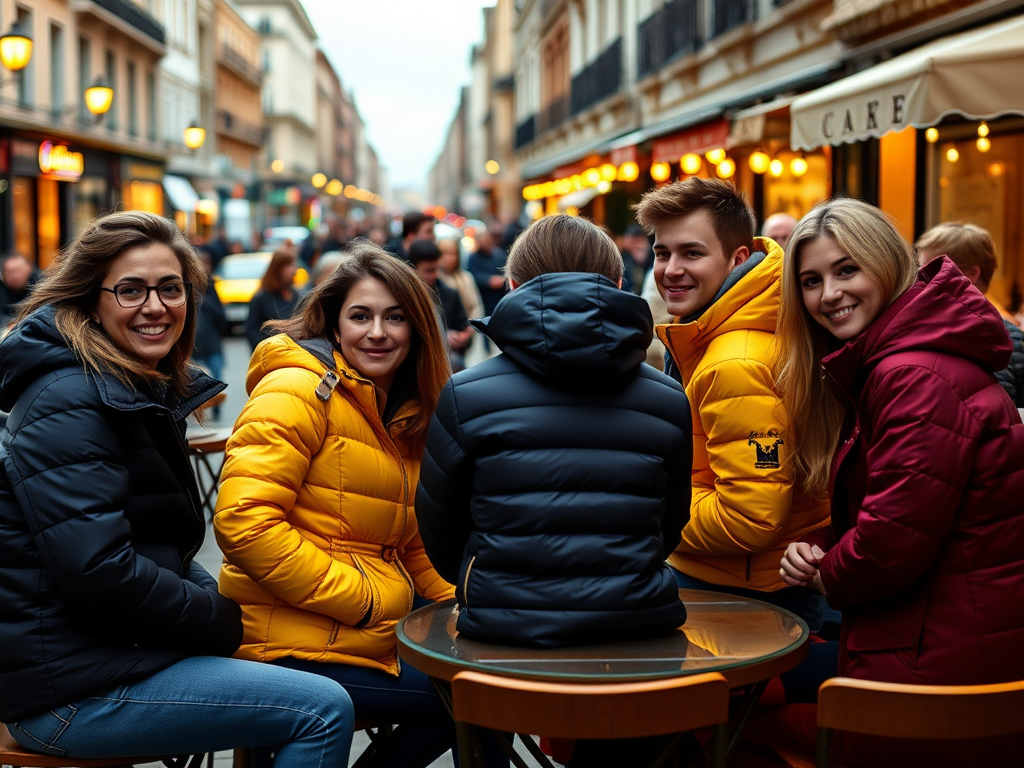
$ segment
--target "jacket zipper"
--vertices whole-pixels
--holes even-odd
[[[177,438],[177,442],[181,450],[190,474],[193,478],[191,461],[186,448],[176,426],[172,415],[168,412],[167,417],[170,424],[172,431]],[[185,483],[185,489],[189,498],[193,513],[204,529],[206,524],[205,517],[201,512],[196,499],[192,492],[192,488],[190,483]],[[187,572],[193,559],[200,549],[201,544],[197,544],[187,553],[183,563]]]
[[[467,567],[463,585],[463,593],[464,607],[468,608],[468,587],[471,570],[475,562],[476,556],[470,558]]]

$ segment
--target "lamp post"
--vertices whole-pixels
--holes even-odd
[[[198,150],[205,142],[206,131],[198,125],[197,121],[193,120],[184,132],[184,144],[191,150]]]
[[[23,28],[20,23],[16,21],[7,33],[0,37],[0,63],[15,75],[0,81],[0,85],[6,85],[18,81],[19,73],[30,63],[33,46],[33,42],[31,38]]]
[[[89,112],[95,116],[97,122],[108,112],[111,106],[114,93],[111,87],[104,78],[101,77],[96,79],[92,85],[85,90],[84,97]]]

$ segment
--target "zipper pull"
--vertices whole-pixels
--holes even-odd
[[[324,401],[328,401],[340,379],[334,371],[328,370],[324,374],[317,386],[315,391],[318,398]]]

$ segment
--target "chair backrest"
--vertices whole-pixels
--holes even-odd
[[[955,739],[984,738],[1024,732],[1024,681],[1000,684],[969,686],[930,686],[882,683],[844,678],[833,678],[820,685],[817,707],[817,724],[820,729],[847,731],[869,735],[918,739]]]
[[[729,690],[727,681],[721,674],[713,673],[651,681],[607,684],[554,683],[502,677],[469,671],[458,673],[452,680],[453,715],[456,721],[492,729],[553,737],[584,739],[628,738],[673,733],[725,723],[728,719]]]

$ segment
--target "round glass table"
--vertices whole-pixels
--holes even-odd
[[[610,682],[665,678],[708,672],[721,672],[732,689],[763,682],[798,665],[806,655],[809,631],[805,622],[794,614],[763,602],[721,593],[682,589],[678,592],[687,609],[687,622],[672,633],[652,638],[551,649],[499,645],[462,638],[455,628],[457,613],[453,599],[416,610],[399,623],[397,633],[400,658],[433,678],[449,682],[459,671],[472,670],[513,677],[581,682]]]

